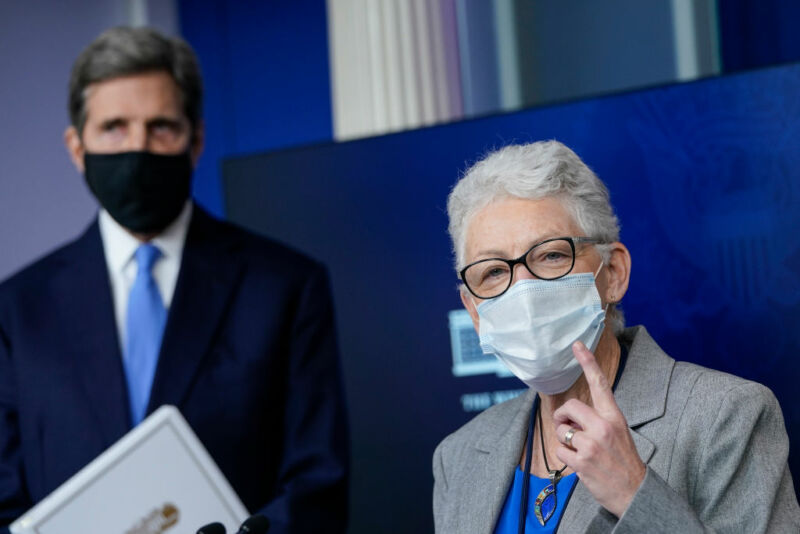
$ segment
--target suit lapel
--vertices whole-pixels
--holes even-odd
[[[514,475],[514,469],[520,460],[531,414],[531,408],[535,392],[530,390],[521,396],[521,403],[517,412],[505,427],[491,428],[476,440],[476,479],[462,509],[462,522],[470,527],[464,531],[489,534],[493,533]]]
[[[148,414],[161,405],[168,404],[180,406],[195,379],[196,374],[226,311],[228,302],[235,287],[241,266],[235,255],[229,253],[235,244],[227,241],[220,230],[221,225],[195,205],[183,253],[180,271],[165,330],[148,408]]]
[[[602,533],[610,532],[616,523],[617,518],[600,506],[592,495],[582,483],[578,481],[565,511],[559,530],[563,532]],[[654,444],[635,430],[631,430],[632,437],[640,456],[644,462],[648,463],[655,449]]]
[[[55,304],[63,308],[58,316],[63,332],[63,354],[72,354],[76,362],[74,368],[88,401],[88,408],[95,417],[107,444],[111,444],[126,432],[130,426],[127,391],[124,376],[108,273],[97,221],[65,252],[64,257],[67,261],[65,275],[54,277]]]
[[[660,349],[642,326],[626,330],[622,338],[623,343],[628,343],[630,347],[627,362],[622,376],[615,392],[615,398],[630,427],[635,428],[663,416],[666,410],[668,388],[675,362]]]
[[[583,533],[592,532],[610,532],[613,527],[614,520],[613,516],[602,508],[584,485],[579,480],[571,496],[567,507],[565,510],[558,530],[562,532],[579,532]],[[597,524],[605,523],[609,525],[603,530],[597,528]]]
[[[615,391],[615,399],[628,423],[635,446],[640,457],[645,464],[649,463],[655,451],[655,445],[635,429],[665,414],[669,382],[675,362],[662,352],[642,326],[626,330],[622,341],[630,344],[629,353],[624,371]],[[559,528],[563,532],[601,533],[611,531],[616,523],[617,518],[600,506],[585,486],[579,481],[572,495]]]

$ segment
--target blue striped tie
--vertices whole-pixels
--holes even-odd
[[[145,416],[157,363],[167,315],[157,284],[152,275],[153,264],[161,255],[161,250],[150,244],[142,244],[136,251],[137,275],[129,295],[126,326],[127,335],[126,352],[124,362],[129,395],[131,418],[135,427]]]

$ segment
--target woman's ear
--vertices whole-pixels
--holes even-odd
[[[627,291],[629,283],[631,267],[631,257],[627,248],[620,242],[615,242],[610,245],[611,250],[608,263],[606,265],[606,279],[607,281],[603,300],[608,303],[615,303],[620,301]]]

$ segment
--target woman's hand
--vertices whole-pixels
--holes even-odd
[[[637,452],[624,416],[617,405],[610,384],[598,365],[594,356],[582,342],[576,342],[571,349],[582,368],[589,386],[593,408],[576,399],[569,400],[554,412],[556,434],[561,443],[556,452],[558,458],[576,472],[583,483],[601,505],[619,518],[628,507],[645,476],[646,469]],[[565,436],[570,429],[574,429],[571,447],[567,446]]]

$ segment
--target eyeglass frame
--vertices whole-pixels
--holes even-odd
[[[513,284],[514,269],[517,264],[523,264],[529,273],[539,279],[550,281],[559,279],[570,274],[574,268],[576,257],[576,243],[583,244],[583,243],[596,244],[606,244],[600,239],[583,236],[563,236],[550,238],[537,243],[532,246],[524,253],[516,259],[494,258],[484,258],[471,263],[462,268],[459,273],[459,278],[471,294],[476,297],[485,300],[489,300],[502,296]],[[535,248],[546,243],[560,240],[564,240],[569,243],[572,251],[572,262],[570,267],[565,273],[555,277],[550,278],[542,277],[533,272],[525,259]],[[473,266],[488,261],[501,261],[505,263],[509,266],[510,272],[509,282],[506,288],[501,292],[491,297],[483,297],[474,292],[466,281],[465,274],[468,269]]]

